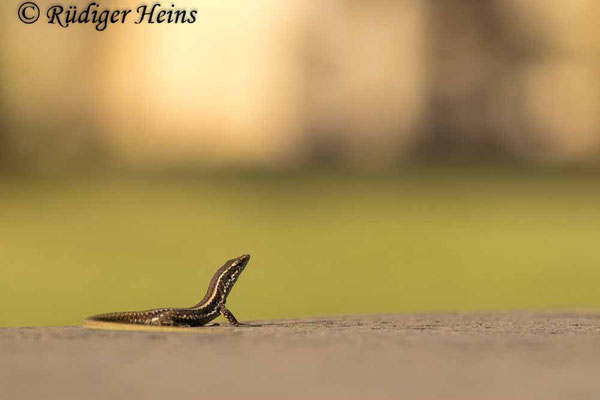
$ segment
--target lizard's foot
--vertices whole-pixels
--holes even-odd
[[[171,313],[165,312],[163,312],[151,318],[148,323],[149,325],[158,326],[174,326],[175,324],[172,317]]]
[[[225,305],[221,305],[219,309],[219,312],[228,320],[230,324],[236,327],[252,327],[261,326],[259,325],[254,325],[250,324],[240,323],[231,312],[231,311],[226,308]]]
[[[220,309],[219,307],[219,312],[227,319],[230,324],[237,327],[237,326],[241,326],[241,325],[237,320],[233,314],[232,315],[231,311],[226,308],[225,305],[221,305]]]

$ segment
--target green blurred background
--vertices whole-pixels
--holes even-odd
[[[39,21],[31,26],[19,23],[14,2],[1,3],[0,104],[0,326],[77,324],[88,315],[102,312],[193,305],[203,296],[212,273],[227,259],[249,252],[253,259],[230,297],[229,306],[240,320],[343,314],[419,311],[581,308],[600,306],[597,284],[600,274],[600,56],[600,4],[592,0],[559,1],[550,8],[545,0],[413,0],[187,1],[176,2],[178,8],[198,8],[200,17],[194,25],[117,25],[99,33],[85,24],[62,29]],[[110,7],[136,7],[137,1],[110,2]],[[43,11],[52,2],[38,1]]]
[[[3,325],[76,324],[87,315],[114,310],[193,305],[203,296],[212,273],[227,259],[248,252],[254,257],[229,299],[230,307],[242,320],[338,314],[444,310],[474,310],[566,307],[575,308],[600,306],[597,284],[600,277],[598,244],[600,240],[600,191],[596,177],[578,175],[429,169],[386,177],[354,176],[326,173],[304,174],[218,174],[203,176],[142,176],[13,181],[2,182],[0,208],[0,262],[3,268],[0,283],[0,319]]]

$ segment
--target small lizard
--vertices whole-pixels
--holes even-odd
[[[243,255],[226,262],[215,274],[211,280],[208,290],[202,301],[193,307],[185,308],[163,308],[144,311],[118,312],[96,315],[87,318],[83,325],[92,327],[106,323],[113,324],[162,326],[177,327],[191,327],[204,326],[222,314],[233,326],[240,326],[245,324],[239,323],[232,313],[225,306],[226,300],[238,278],[249,262],[250,255]]]

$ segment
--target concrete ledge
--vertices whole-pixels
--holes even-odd
[[[0,328],[0,399],[151,399],[155,398],[190,399],[208,398],[215,399],[245,398],[250,399],[364,399],[433,398],[456,399],[563,399],[568,398],[595,399],[600,391],[600,313],[588,312],[536,313],[516,312],[506,313],[411,314],[363,316],[259,322],[261,327],[234,328],[227,325],[183,331],[151,332],[93,330],[73,327]]]

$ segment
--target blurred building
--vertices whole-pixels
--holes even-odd
[[[14,3],[0,4],[2,52],[0,58],[2,84],[0,150],[3,165],[32,165],[42,168],[70,168],[95,159],[131,165],[186,163],[216,166],[275,166],[345,165],[354,168],[392,168],[407,158],[467,157],[491,154],[534,162],[596,162],[600,153],[600,27],[600,3],[593,0],[574,0],[549,3],[544,0],[366,0],[228,1],[180,1],[177,6],[198,9],[198,21],[191,25],[114,25],[99,33],[91,25],[76,25],[66,29],[41,22],[28,26],[18,21]],[[117,6],[135,8],[139,2],[124,0]],[[46,0],[37,2],[43,10],[52,3]]]

